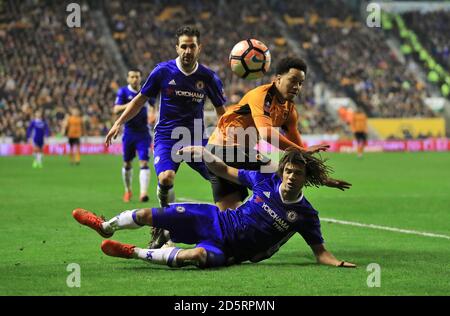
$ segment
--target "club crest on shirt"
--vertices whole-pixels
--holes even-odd
[[[185,208],[181,206],[177,206],[176,209],[176,210],[178,213],[182,213],[185,212]]]
[[[286,215],[289,222],[295,222],[297,220],[298,216],[298,215],[295,211],[291,210],[289,210]]]
[[[288,112],[287,110],[283,112],[283,120],[287,120],[287,119],[289,115],[289,110]]]
[[[202,81],[197,81],[195,85],[196,85],[196,89],[198,90],[202,90],[204,87],[204,82]]]
[[[156,156],[154,159],[154,164],[157,164],[160,160],[160,156]]]

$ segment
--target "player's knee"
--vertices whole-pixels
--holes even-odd
[[[192,260],[193,260],[197,262],[199,266],[205,266],[207,259],[207,253],[206,249],[202,247],[200,247],[193,249],[192,258]]]
[[[167,172],[163,172],[158,175],[158,180],[161,185],[165,186],[169,186],[173,185],[175,177],[175,172],[171,171],[165,171]]]
[[[125,169],[130,169],[132,168],[132,164],[131,161],[124,161],[124,164],[123,165]]]
[[[142,169],[146,169],[150,168],[148,166],[148,161],[142,161],[144,160],[140,161],[140,168]]]
[[[147,208],[143,209],[139,209],[136,213],[136,219],[138,222],[138,223],[146,225],[152,225],[152,211],[150,208]]]

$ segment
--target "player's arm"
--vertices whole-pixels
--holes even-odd
[[[156,121],[157,115],[155,107],[155,105],[151,105],[148,109],[148,113],[147,117],[148,121],[148,124],[154,125]]]
[[[214,73],[211,80],[207,86],[206,87],[206,93],[209,99],[213,105],[218,119],[225,113],[225,109],[224,105],[226,102],[226,98],[225,93],[223,88],[223,84],[219,77]]]
[[[68,115],[66,115],[61,125],[61,134],[65,136],[67,132],[68,124]]]
[[[111,144],[112,140],[116,138],[119,133],[121,126],[126,122],[136,116],[144,105],[148,98],[148,97],[140,93],[132,99],[127,105],[126,103],[126,108],[119,118],[115,122],[108,133],[105,142],[108,147]]]
[[[26,141],[27,143],[30,142],[30,139],[32,131],[34,128],[34,122],[31,122],[26,131]]]
[[[285,128],[287,129],[286,137],[291,141],[295,143],[303,148],[310,153],[314,153],[322,151],[326,151],[330,146],[326,144],[315,145],[313,146],[307,147],[303,144],[300,133],[297,127],[298,125],[298,115],[297,111],[294,105],[289,115]]]
[[[339,260],[335,258],[333,254],[327,250],[325,248],[323,244],[318,244],[320,245],[314,245],[310,246],[316,258],[316,261],[320,264],[328,265],[333,266],[339,267],[354,268],[356,267],[356,265],[352,263],[344,261]]]
[[[47,122],[45,122],[44,131],[44,137],[48,137],[47,138],[51,135],[51,131],[49,125],[48,126]]]
[[[118,104],[115,104],[113,109],[113,113],[117,115],[125,110],[127,106],[127,104],[122,105]]]
[[[350,188],[352,185],[352,184],[345,181],[331,178],[329,178],[325,181],[324,185],[330,187],[339,189],[339,190],[343,191]]]
[[[206,165],[209,170],[218,176],[225,179],[237,184],[241,184],[238,178],[238,169],[228,166],[218,157],[213,154],[205,148],[201,146],[188,146],[190,147],[185,147],[179,150],[177,154],[184,156],[184,160],[190,159],[192,161],[196,161],[202,158]]]
[[[293,142],[284,136],[280,133],[272,126],[272,122],[270,117],[265,115],[259,115],[253,117],[258,132],[262,139],[275,146],[283,150],[285,150],[290,147],[293,147],[303,151],[306,149],[300,145]]]

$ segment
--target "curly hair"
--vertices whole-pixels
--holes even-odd
[[[200,43],[200,31],[195,27],[186,25],[177,29],[175,36],[177,40],[177,44],[178,43],[179,38],[184,35],[197,38],[197,42]]]
[[[303,71],[306,76],[307,72],[307,65],[305,61],[301,58],[297,57],[285,57],[278,62],[276,69],[276,74],[282,75],[286,73],[288,73],[291,68],[297,69]]]
[[[289,163],[296,165],[305,165],[305,186],[313,186],[318,187],[325,184],[326,180],[329,178],[329,174],[333,171],[331,167],[325,164],[327,159],[322,160],[322,159],[317,158],[306,152],[298,150],[297,148],[291,147],[286,150],[286,151],[280,161],[277,173],[280,178],[282,178],[285,166]]]

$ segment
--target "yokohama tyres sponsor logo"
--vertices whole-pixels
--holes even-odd
[[[204,98],[204,94],[202,93],[189,91],[175,90],[175,93],[177,96],[190,97],[199,99],[203,99]]]
[[[271,216],[274,221],[274,225],[279,231],[283,232],[289,229],[289,225],[275,212],[265,203],[262,206],[262,207],[266,212],[269,216]]]

